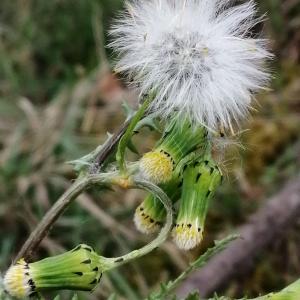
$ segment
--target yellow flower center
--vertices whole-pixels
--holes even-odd
[[[27,283],[30,279],[28,264],[26,263],[24,259],[22,259],[18,261],[16,265],[10,267],[6,274],[4,278],[4,285],[6,290],[10,295],[18,298],[23,299],[28,296],[32,292],[31,290],[31,286]]]
[[[140,205],[136,210],[134,217],[134,222],[136,226],[137,229],[142,233],[147,234],[151,234],[155,233],[159,230],[161,226],[161,222],[160,222],[156,220],[146,211],[142,205]]]
[[[154,151],[146,153],[142,158],[140,162],[140,168],[145,178],[151,181],[156,184],[165,183],[169,181],[172,177],[173,167],[174,163],[171,157],[167,152],[154,150]]]
[[[178,223],[174,228],[172,234],[175,242],[179,248],[185,250],[189,250],[194,248],[199,245],[202,240],[203,236],[203,230],[199,227],[198,227],[194,224]]]

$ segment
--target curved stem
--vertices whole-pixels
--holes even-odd
[[[48,233],[51,229],[56,220],[62,215],[70,204],[76,199],[78,195],[92,183],[110,183],[116,174],[114,173],[106,173],[98,175],[92,175],[83,177],[79,177],[67,191],[62,195],[50,209],[43,218],[35,229],[30,235],[15,258],[14,263],[23,257],[25,260],[29,260],[38,246],[43,239]]]
[[[121,173],[126,173],[125,154],[126,148],[132,137],[134,129],[138,123],[144,115],[152,100],[152,96],[149,96],[144,102],[131,120],[126,130],[119,143],[117,152],[116,157]]]
[[[86,177],[82,179],[77,179],[74,183],[57,201],[46,214],[38,225],[30,235],[18,253],[15,259],[14,263],[20,259],[20,258],[29,259],[32,255],[37,246],[39,245],[42,240],[48,233],[51,229],[54,223],[58,218],[66,209],[75,198],[86,188],[89,183],[88,178]]]
[[[117,184],[119,179],[122,179],[118,173],[114,172],[115,173],[106,173],[86,176],[82,178],[78,178],[74,183],[57,201],[46,214],[38,225],[28,238],[15,258],[14,263],[21,258],[29,260],[36,249],[45,236],[48,234],[56,220],[62,215],[67,208],[77,197],[84,190],[91,184],[108,183],[113,184]],[[167,218],[165,224],[157,238],[147,245],[140,249],[118,258],[109,259],[105,259],[109,265],[108,269],[114,268],[118,266],[150,252],[164,242],[167,237],[172,225],[172,204],[170,200],[164,192],[160,188],[153,184],[145,181],[133,180],[130,184],[130,188],[138,188],[146,190],[154,194],[163,204],[167,212]]]
[[[15,258],[14,263],[21,258],[28,259],[32,256],[35,250],[43,239],[48,233],[51,229],[56,220],[60,217],[70,204],[90,183],[89,181],[91,178],[86,177],[84,178],[77,178],[73,185],[61,196],[50,210],[46,214],[38,225],[25,242]],[[132,123],[130,119],[124,123],[117,133],[104,145],[100,152],[96,155],[94,164],[93,169],[98,169],[114,150],[116,146],[120,141],[127,130],[128,126]]]
[[[104,262],[105,267],[104,271],[107,271],[113,269],[129,262],[135,259],[143,256],[149,253],[161,245],[167,238],[170,231],[172,227],[173,221],[173,217],[172,202],[164,192],[157,186],[150,182],[146,181],[138,180],[134,180],[133,188],[138,188],[146,190],[154,195],[161,201],[165,208],[167,213],[166,221],[164,226],[161,230],[158,236],[151,242],[145,246],[139,249],[133,251],[125,255],[115,258],[105,258],[105,264]],[[101,260],[103,264],[103,257]]]
[[[77,178],[73,185],[62,195],[46,214],[38,225],[25,242],[15,258],[14,263],[21,258],[30,259],[36,249],[42,240],[48,233],[57,219],[61,216],[73,200],[90,184],[92,179],[92,175],[89,177]],[[132,133],[137,123],[143,116],[151,100],[150,96],[143,104],[135,116],[131,119],[125,122],[118,132],[109,140],[95,157],[94,165],[92,169],[98,169],[112,152],[117,144],[119,143],[117,158],[122,169],[125,170],[124,156],[126,147],[132,135]]]

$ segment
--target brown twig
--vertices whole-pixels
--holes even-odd
[[[227,284],[230,280],[247,271],[254,265],[255,259],[265,247],[282,236],[290,225],[296,222],[300,215],[300,176],[290,182],[276,195],[267,201],[264,207],[252,216],[247,224],[239,228],[237,232],[242,238],[233,242],[221,253],[210,260],[208,264],[188,278],[178,290],[178,294],[182,296],[193,290],[199,290],[202,297],[206,297],[219,290]]]

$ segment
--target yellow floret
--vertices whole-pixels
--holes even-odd
[[[136,226],[136,227],[141,233],[148,234],[152,234],[158,232],[161,227],[161,222],[159,222],[155,220],[147,213],[143,207],[141,205],[136,209],[134,217],[134,222]]]
[[[203,231],[199,226],[198,228],[195,224],[191,224],[181,223],[180,224],[176,224],[176,225],[173,230],[172,235],[175,242],[180,249],[187,250],[193,249],[201,243],[203,236]]]
[[[24,259],[22,259],[18,261],[16,265],[11,266],[8,270],[4,278],[4,285],[5,289],[10,295],[20,299],[24,299],[25,297],[29,296],[31,292],[32,292],[31,287],[28,282],[30,282],[30,277],[28,268],[28,264],[26,263]]]
[[[142,158],[140,162],[140,168],[145,178],[156,184],[165,183],[169,181],[172,177],[173,167],[173,161],[170,155],[163,151],[158,151],[156,150],[151,152],[146,153]]]

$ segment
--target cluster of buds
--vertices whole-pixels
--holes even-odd
[[[145,154],[140,161],[140,173],[144,178],[161,187],[174,202],[180,201],[176,226],[173,231],[173,237],[180,248],[191,249],[201,241],[208,204],[220,182],[221,174],[210,157],[203,161],[204,153],[210,143],[207,128],[217,131],[220,126],[233,131],[233,125],[247,116],[254,94],[267,86],[271,77],[264,63],[273,56],[268,50],[266,40],[257,38],[250,34],[255,26],[263,20],[257,16],[257,8],[255,2],[251,0],[238,4],[233,1],[223,0],[195,1],[161,0],[135,1],[127,0],[125,4],[125,12],[117,21],[110,32],[114,39],[109,46],[118,54],[117,70],[129,76],[132,82],[136,84],[143,95],[150,90],[156,90],[150,106],[151,110],[162,119],[170,123],[154,150]],[[162,207],[154,197],[148,196],[138,208],[135,215],[135,222],[139,230],[144,233],[153,233],[158,229],[165,216]],[[172,184],[175,169],[186,156],[194,152],[200,160],[194,168],[195,161],[186,164],[186,169],[182,170],[183,182],[178,186]]]
[[[188,250],[198,246],[202,239],[206,216],[208,209],[209,203],[221,181],[222,176],[220,170],[209,153],[210,143],[207,129],[198,126],[194,127],[188,120],[175,117],[167,127],[165,131],[154,150],[145,154],[140,161],[140,169],[142,176],[160,186],[169,197],[174,205],[179,199],[179,206],[177,220],[172,233],[173,238],[178,247],[185,250]],[[143,233],[149,234],[157,232],[160,228],[165,218],[165,210],[162,204],[152,195],[148,195],[136,210],[134,219],[137,229]],[[187,156],[192,158],[185,162]]]

